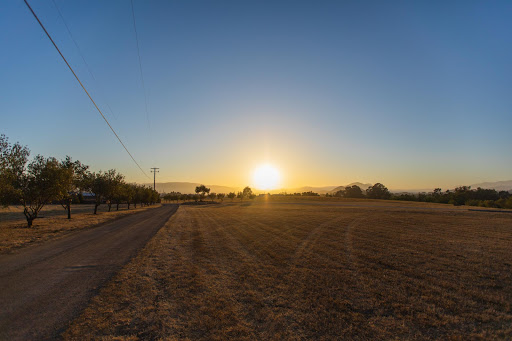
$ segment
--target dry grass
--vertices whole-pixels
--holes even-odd
[[[67,212],[59,205],[46,205],[40,213],[40,217],[35,220],[32,228],[26,228],[27,224],[24,216],[22,207],[10,206],[6,208],[0,208],[0,254],[8,253],[20,248],[39,243],[61,236],[71,231],[91,227],[96,225],[150,208],[148,207],[134,209],[132,205],[130,210],[127,210],[127,205],[120,205],[120,211],[115,211],[115,206],[112,207],[113,211],[109,213],[107,205],[101,205],[98,209],[98,215],[93,215],[94,205],[76,205],[72,206],[72,220],[67,220]]]
[[[191,339],[195,340],[258,339],[455,339],[512,339],[512,214],[464,211],[440,205],[407,205],[375,202],[370,206],[359,204],[352,206],[319,205],[315,202],[295,204],[261,201],[210,206],[183,206],[138,256],[131,261],[99,294],[65,334],[65,339]]]

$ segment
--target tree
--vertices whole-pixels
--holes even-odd
[[[370,187],[366,190],[367,194],[367,197],[373,199],[388,199],[391,197],[391,193],[389,191],[384,185],[380,183],[377,183]]]
[[[127,204],[127,208],[129,211],[130,207],[135,195],[135,185],[131,184],[124,183],[123,185],[122,196],[123,200],[125,200]]]
[[[164,200],[169,201],[171,201],[176,200],[177,204],[182,197],[182,194],[179,192],[174,192],[174,191],[169,193],[163,196]]]
[[[353,185],[345,188],[342,193],[343,197],[348,198],[363,198],[364,196],[362,189],[358,186],[357,185]]]
[[[18,202],[20,197],[21,183],[30,152],[26,146],[21,146],[18,142],[12,145],[8,142],[8,139],[3,133],[0,137],[0,204],[6,206],[13,203]]]
[[[247,186],[246,186],[241,193],[241,195],[240,197],[242,201],[244,197],[250,198],[254,195],[251,188]]]
[[[222,203],[226,195],[223,193],[218,193],[217,195],[217,199],[219,199]]]
[[[122,189],[122,185],[124,182],[124,175],[118,173],[115,169],[111,169],[104,173],[105,182],[106,188],[105,198],[107,199],[108,209],[109,213],[111,210],[111,206],[114,201],[120,200],[121,193]]]
[[[59,200],[67,195],[67,192],[71,185],[73,179],[72,174],[69,168],[63,167],[61,163],[53,157],[45,158],[39,154],[34,160],[30,162],[25,173],[21,177],[20,182],[21,184],[19,193],[20,195],[19,199],[24,208],[23,212],[27,220],[28,227],[32,227],[32,223],[37,217],[39,212],[45,205],[54,200]]]
[[[107,200],[109,213],[112,205],[112,201],[116,199],[116,197],[122,189],[124,175],[117,173],[115,169],[112,169],[106,172],[99,171],[98,173],[89,173],[86,181],[88,191],[94,194],[95,199],[94,202],[94,214],[98,214],[98,207],[102,204],[104,200]],[[137,189],[137,191],[134,197],[140,194]]]
[[[236,196],[238,196],[233,192],[229,192],[231,193],[228,193],[227,197],[231,199],[233,201]]]
[[[79,161],[72,161],[71,157],[67,156],[65,160],[61,162],[61,166],[71,172],[72,181],[69,183],[69,187],[66,193],[60,200],[61,204],[68,214],[68,219],[71,219],[71,204],[73,200],[79,201],[79,197],[82,191],[86,186],[86,181],[88,174],[88,166],[83,164]]]
[[[101,171],[97,172],[93,172],[88,175],[87,184],[87,190],[95,195],[94,214],[97,214],[97,210],[98,208],[109,194],[109,185],[106,173]]]
[[[217,196],[217,194],[215,193],[210,193],[208,196],[212,202],[214,201]]]
[[[471,186],[461,186],[454,189],[456,190],[452,193],[452,196],[451,203],[456,206],[462,205],[466,204],[464,203],[469,200],[471,195],[470,190],[471,192]]]
[[[205,185],[201,184],[201,185],[196,187],[195,189],[195,193],[198,194],[200,194],[200,202],[206,195],[206,194],[210,192],[210,188],[207,188]]]

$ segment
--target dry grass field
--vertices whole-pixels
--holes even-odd
[[[189,339],[193,340],[262,339],[289,340],[312,339],[318,340],[347,339],[511,339],[512,333],[512,214],[489,212],[471,212],[463,208],[415,203],[310,200],[312,201],[279,201],[238,202],[207,206],[182,206],[166,225],[152,240],[100,293],[63,336],[67,339]]]
[[[107,205],[101,205],[98,209],[98,215],[93,215],[94,205],[76,205],[72,206],[72,220],[67,220],[67,213],[61,205],[46,205],[40,213],[40,217],[35,220],[32,228],[26,228],[27,224],[23,212],[23,208],[19,206],[0,207],[0,254],[4,253],[8,253],[25,246],[43,242],[47,240],[61,236],[68,232],[93,226],[114,219],[150,208],[148,207],[134,209],[132,205],[130,210],[127,210],[127,205],[120,205],[120,210],[115,212],[115,206],[112,207],[113,211],[109,213]]]

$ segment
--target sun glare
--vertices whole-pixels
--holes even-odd
[[[274,167],[270,165],[266,164],[258,167],[254,172],[253,177],[253,183],[256,189],[264,190],[268,190],[275,189],[279,186],[280,178],[280,174],[278,170]]]

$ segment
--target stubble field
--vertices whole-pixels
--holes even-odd
[[[229,339],[412,339],[512,339],[512,214],[491,212],[472,212],[441,205],[406,204],[389,202],[260,201],[206,206],[182,206],[139,255],[130,262],[97,296],[79,319],[74,322],[64,335],[68,339],[160,339],[224,340]]]

